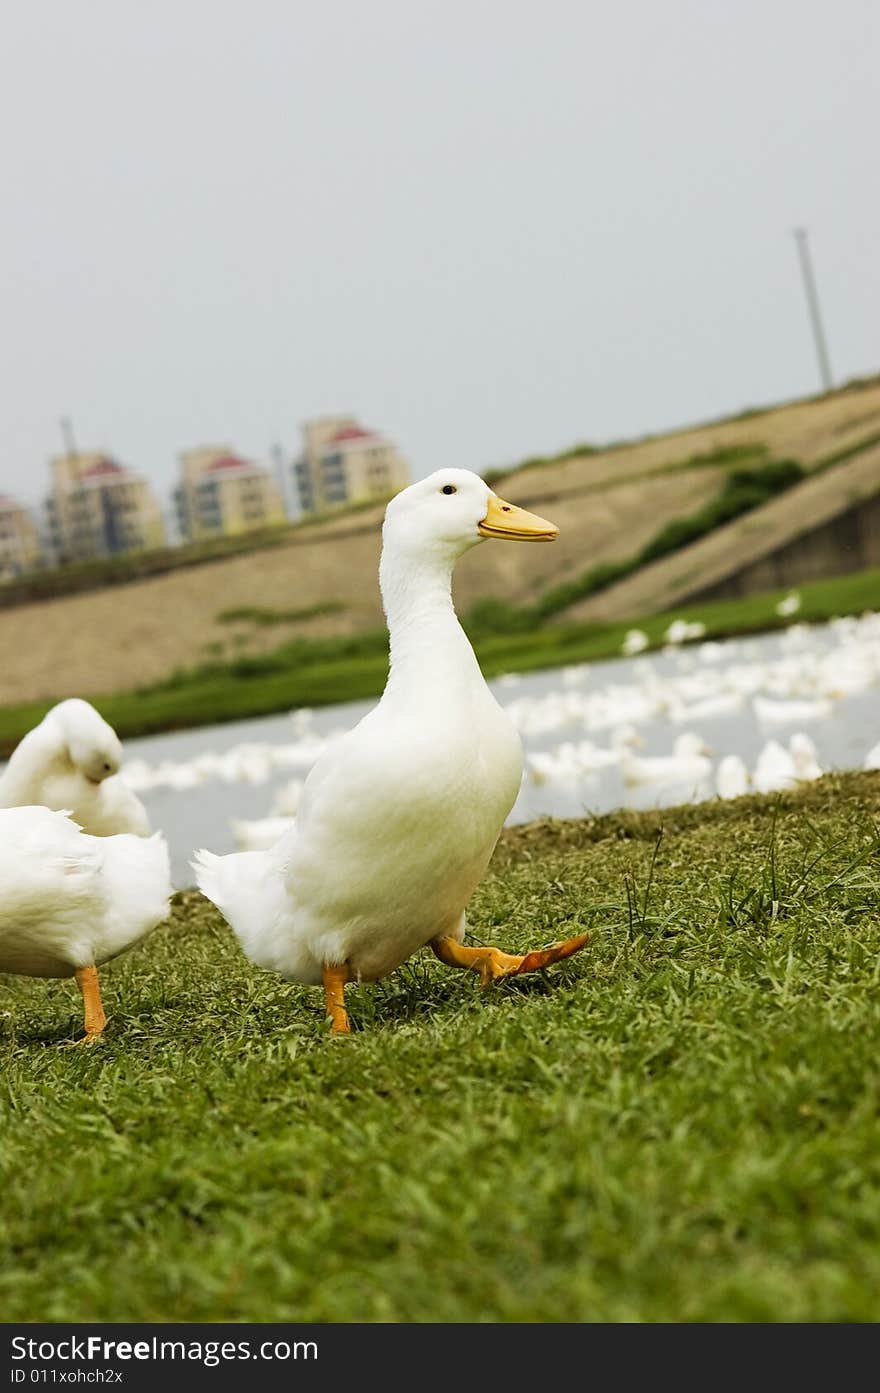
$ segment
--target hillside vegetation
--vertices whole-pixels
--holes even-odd
[[[493,542],[465,556],[456,573],[456,601],[463,615],[485,600],[532,613],[536,621],[630,616],[663,607],[653,584],[639,605],[607,615],[577,610],[576,604],[609,603],[633,578],[664,562],[651,559],[672,543],[684,554],[707,524],[712,529],[743,501],[742,480],[748,476],[755,505],[754,482],[786,461],[809,476],[821,469],[832,485],[838,468],[877,441],[880,424],[880,379],[828,395],[613,448],[582,447],[508,471],[496,485],[510,499],[554,518],[562,529],[555,545],[535,548]],[[0,609],[0,639],[5,657],[0,673],[0,706],[73,694],[111,694],[161,683],[182,670],[271,653],[285,640],[338,638],[377,630],[383,625],[376,578],[382,507],[373,507],[278,533],[268,546],[200,562],[104,589]]]

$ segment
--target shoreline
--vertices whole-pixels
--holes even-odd
[[[7,758],[23,735],[58,701],[68,696],[85,696],[114,727],[122,740],[275,714],[301,707],[315,707],[380,696],[387,673],[385,630],[370,630],[341,639],[295,640],[264,655],[204,665],[175,674],[150,687],[98,696],[59,687],[54,698],[0,707],[0,758]],[[664,647],[667,628],[676,619],[705,626],[698,642],[771,632],[800,623],[816,623],[880,608],[880,568],[804,584],[796,589],[801,605],[792,616],[779,615],[776,606],[791,593],[790,589],[698,605],[613,624],[546,625],[515,634],[470,635],[486,678],[623,657],[622,645],[629,629],[641,629],[648,641],[645,653]]]

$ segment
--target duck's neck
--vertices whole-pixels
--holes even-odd
[[[72,766],[66,746],[49,736],[41,724],[29,732],[16,748],[0,778],[0,806],[16,806],[23,803],[40,801],[40,788],[48,779],[72,772]]]
[[[459,622],[454,609],[451,590],[452,574],[456,558],[452,555],[402,555],[386,546],[380,564],[380,588],[390,636],[390,672],[386,693],[391,696],[402,689],[412,690],[415,685],[427,690],[442,679],[446,692],[459,680],[469,683],[482,678],[472,647]]]

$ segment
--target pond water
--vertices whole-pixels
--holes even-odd
[[[721,757],[736,754],[752,772],[772,740],[785,750],[793,732],[808,734],[822,770],[861,768],[868,752],[880,739],[880,615],[816,626],[797,625],[783,633],[720,643],[697,643],[653,654],[498,678],[489,685],[521,729],[527,770],[509,823],[545,816],[581,816],[622,807],[647,808],[714,796]],[[175,884],[192,884],[189,857],[201,845],[221,854],[237,848],[229,821],[267,818],[277,793],[295,777],[303,778],[327,739],[352,727],[375,702],[363,701],[125,742],[127,775],[144,802],[154,826],[164,829],[171,849]],[[670,756],[675,740],[685,731],[698,735],[708,755],[674,762],[661,772],[649,763],[655,756]]]

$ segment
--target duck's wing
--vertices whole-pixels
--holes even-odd
[[[92,838],[85,837],[67,815],[41,807],[29,806],[0,810],[0,960],[7,961],[7,970],[44,971],[41,960],[28,967],[27,945],[43,945],[50,960],[67,961],[67,948],[89,938],[102,910],[99,883],[102,855]]]
[[[13,875],[16,864],[24,874],[34,867],[69,874],[81,870],[85,872],[100,866],[100,855],[90,839],[85,836],[68,811],[54,811],[41,805],[29,805],[0,810],[0,854],[4,859],[4,870]]]

